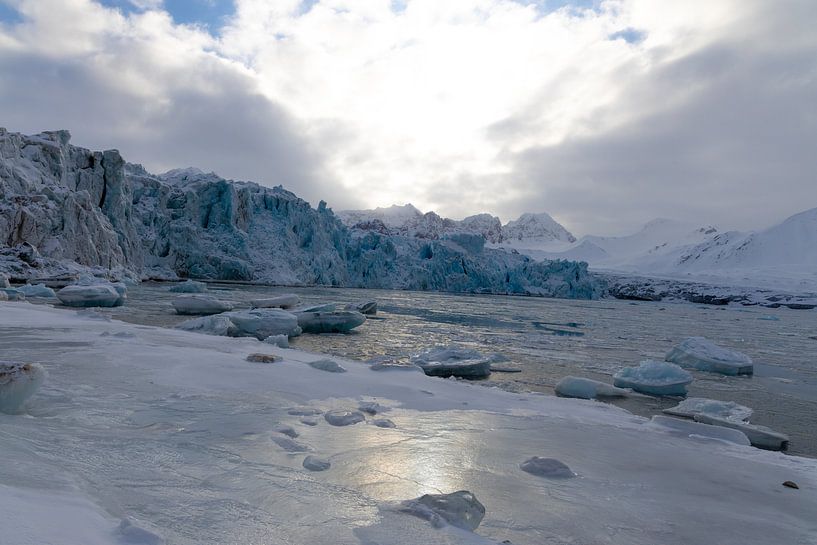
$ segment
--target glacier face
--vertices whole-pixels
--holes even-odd
[[[527,257],[485,248],[483,243],[501,238],[500,220],[484,213],[456,223],[432,213],[424,214],[409,206],[386,211],[381,218],[363,218],[375,228],[348,228],[322,201],[316,209],[281,186],[271,188],[248,182],[231,181],[193,168],[173,170],[160,175],[151,174],[139,165],[126,163],[117,150],[95,152],[71,145],[68,131],[47,132],[32,136],[0,131],[0,269],[15,280],[89,271],[116,277],[171,279],[182,277],[253,281],[295,285],[301,284],[473,292],[528,294],[563,297],[596,297],[597,289],[584,264],[566,261],[536,262]]]

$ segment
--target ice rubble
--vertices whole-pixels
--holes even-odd
[[[474,379],[488,377],[491,372],[491,363],[496,360],[475,350],[451,346],[443,346],[431,348],[412,356],[411,360],[413,364],[421,368],[425,374],[430,376],[447,377],[451,376]]]
[[[304,332],[313,333],[343,333],[348,332],[366,322],[365,316],[358,312],[354,311],[335,311],[331,312],[296,312],[298,324]]]
[[[686,396],[686,386],[693,381],[693,377],[687,372],[675,364],[650,360],[645,360],[637,367],[628,367],[620,370],[614,374],[614,386],[622,388],[629,388],[645,394],[663,396]]]
[[[253,299],[250,305],[254,308],[278,308],[289,309],[299,304],[300,300],[299,296],[295,294],[284,294],[270,298]]]
[[[753,366],[751,358],[745,354],[718,346],[704,337],[690,337],[671,349],[666,356],[666,360],[684,367],[728,375],[753,374]]]
[[[180,283],[169,288],[168,292],[175,293],[203,293],[207,291],[207,287],[206,283],[192,280],[187,280],[187,281]]]
[[[703,414],[736,422],[747,422],[754,411],[750,408],[731,401],[728,402],[703,398],[688,398],[681,401],[677,406],[664,409],[663,412],[667,414],[689,418],[694,418],[696,415]]]
[[[3,130],[0,135],[0,237],[9,246],[0,248],[0,270],[18,279],[92,271],[119,277],[168,279],[189,278],[266,281],[274,283],[527,294],[579,298],[596,297],[600,292],[583,264],[565,261],[540,263],[523,256],[481,248],[482,236],[493,238],[493,222],[480,217],[466,222],[472,238],[416,238],[423,230],[388,234],[348,229],[322,201],[316,208],[280,186],[271,188],[248,182],[233,181],[194,169],[181,169],[154,176],[139,165],[126,163],[117,151],[93,152],[70,144],[67,130],[28,136]],[[486,233],[473,235],[473,227],[486,223]],[[429,216],[431,229],[437,221]]]
[[[24,363],[4,361],[0,361],[0,412],[7,413],[17,413],[23,405],[37,390],[45,379],[46,373],[42,366],[36,363]]]
[[[234,306],[230,303],[221,301],[211,295],[195,294],[177,296],[172,302],[172,304],[177,314],[184,315],[207,315],[218,314],[232,310]]]
[[[629,391],[602,382],[580,377],[568,376],[560,380],[555,387],[555,391],[559,396],[587,399],[594,399],[606,397],[624,397],[628,395]]]

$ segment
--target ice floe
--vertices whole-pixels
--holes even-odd
[[[569,397],[587,399],[594,399],[606,397],[624,397],[628,395],[630,391],[598,381],[581,377],[567,376],[560,380],[555,387],[555,392],[562,397]]]
[[[358,411],[340,410],[333,410],[325,413],[324,416],[325,420],[330,424],[334,426],[346,426],[356,424],[365,420],[364,414]]]
[[[279,335],[271,335],[265,338],[263,342],[277,346],[280,348],[289,348],[289,336],[281,334]]]
[[[663,396],[685,396],[687,391],[685,387],[693,381],[693,377],[686,371],[677,365],[670,363],[651,360],[645,360],[637,367],[627,367],[614,374],[614,386],[622,388],[629,388],[645,394]]]
[[[118,283],[101,282],[99,283],[87,283],[70,285],[63,288],[56,292],[57,297],[63,305],[75,307],[112,307],[124,305],[126,288],[124,284]]]
[[[322,359],[320,360],[308,362],[308,365],[313,368],[318,370],[335,373],[345,373],[347,370],[342,366],[335,361],[331,359]]]
[[[380,419],[374,419],[370,422],[374,425],[381,428],[395,428],[396,426],[392,420],[388,419],[382,418]]]
[[[218,314],[232,310],[233,306],[231,303],[220,301],[215,296],[200,294],[190,294],[177,297],[171,302],[177,313],[183,315],[211,315]]]
[[[693,417],[696,422],[729,428],[742,432],[749,440],[753,446],[770,450],[784,450],[789,442],[790,438],[785,434],[777,432],[767,427],[763,426],[719,418],[708,414],[698,414]]]
[[[691,337],[686,339],[669,351],[665,359],[680,366],[704,371],[730,375],[753,374],[753,365],[750,357],[742,353],[721,347],[703,337]]]
[[[354,311],[334,311],[332,312],[297,312],[297,318],[298,324],[306,333],[344,333],[350,331],[366,322],[365,316],[358,312]]]
[[[295,294],[284,294],[273,297],[254,299],[250,301],[253,308],[278,308],[289,309],[299,304],[300,300],[299,296]]]
[[[491,363],[496,360],[475,350],[450,346],[442,346],[428,349],[411,357],[412,364],[421,368],[426,375],[441,377],[450,377],[450,376],[475,379],[489,376],[491,372]]]
[[[675,435],[687,437],[702,437],[710,439],[715,439],[740,445],[749,446],[751,443],[747,436],[739,430],[716,426],[685,419],[674,418],[661,415],[654,415],[646,426],[653,429],[660,429]]]
[[[376,315],[377,311],[377,302],[374,300],[359,301],[361,302],[350,303],[346,305],[345,310],[354,311],[360,312],[361,314],[368,315]]]
[[[56,296],[54,290],[42,284],[31,285],[30,283],[16,288],[27,297],[32,298],[48,298]]]

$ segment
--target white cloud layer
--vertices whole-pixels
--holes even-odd
[[[525,211],[548,211],[577,232],[622,232],[659,215],[736,227],[759,227],[817,203],[817,160],[812,148],[817,138],[817,3],[811,1],[717,0],[702,2],[619,0],[602,2],[597,10],[566,8],[547,12],[539,5],[503,0],[409,0],[322,0],[318,2],[237,0],[235,17],[214,37],[201,27],[176,25],[156,2],[129,16],[87,0],[23,0],[15,3],[24,21],[0,27],[0,125],[27,132],[63,127],[71,129],[77,143],[91,147],[118,146],[129,159],[156,170],[191,164],[231,177],[283,185],[314,202],[323,197],[336,208],[409,202],[456,218],[486,210],[508,219]],[[642,40],[610,39],[623,31]]]

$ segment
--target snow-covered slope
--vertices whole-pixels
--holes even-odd
[[[561,242],[572,243],[577,240],[570,232],[552,218],[548,213],[524,213],[516,220],[508,222],[503,228],[503,241],[510,241],[536,243],[542,243]]]
[[[193,277],[280,283],[504,293],[525,293],[570,297],[592,297],[598,292],[584,265],[576,263],[535,263],[528,257],[484,248],[484,239],[495,240],[500,230],[499,220],[483,214],[456,223],[432,213],[422,214],[410,205],[376,211],[375,215],[358,213],[354,221],[369,223],[350,231],[322,201],[316,209],[281,186],[271,188],[248,182],[237,182],[193,168],[178,169],[156,176],[138,165],[127,164],[116,150],[96,152],[70,145],[67,130],[29,136],[0,130],[0,271],[18,280],[91,270],[97,274],[155,278]]]

